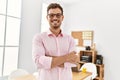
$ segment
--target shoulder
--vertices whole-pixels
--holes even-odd
[[[34,39],[40,39],[48,33],[44,32],[42,33],[36,33],[33,38]]]

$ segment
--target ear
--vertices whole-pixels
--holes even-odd
[[[62,21],[64,18],[64,14],[62,17]]]

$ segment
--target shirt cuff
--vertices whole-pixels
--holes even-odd
[[[44,67],[42,68],[49,69],[51,68],[52,58],[53,57],[41,56],[39,59],[40,64]]]

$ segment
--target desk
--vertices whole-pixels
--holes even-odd
[[[11,80],[36,80],[35,76],[34,76],[31,74],[27,75],[25,75],[23,76],[17,77]]]
[[[89,72],[83,73],[85,72],[72,72],[73,76],[73,79],[71,80],[82,80],[86,78],[91,75],[93,74]],[[34,76],[31,74],[28,75],[17,77],[11,80],[36,80],[35,76]]]
[[[87,72],[83,73],[85,72],[72,72],[73,76],[73,79],[71,80],[83,80],[89,76],[93,74],[89,72]]]

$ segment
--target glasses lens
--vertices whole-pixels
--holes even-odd
[[[48,14],[49,17],[52,18],[55,16],[58,18],[59,18],[63,15],[60,13],[56,13],[58,14]]]
[[[56,17],[59,18],[63,15],[61,14],[56,14]]]
[[[48,14],[49,17],[52,18],[56,15],[53,14]]]

